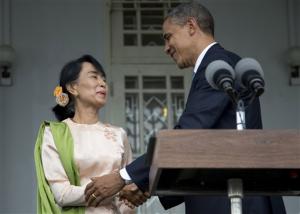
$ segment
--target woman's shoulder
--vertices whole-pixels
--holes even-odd
[[[45,120],[41,122],[40,127],[44,127],[46,128],[52,126],[58,126],[63,125],[63,126],[67,124],[63,121],[57,121]]]
[[[125,132],[124,128],[119,126],[113,125],[109,123],[104,123],[102,124],[104,128],[110,129],[118,132],[125,133]]]
[[[122,127],[109,123],[102,123],[103,126],[107,128],[116,129],[116,130],[123,129]]]

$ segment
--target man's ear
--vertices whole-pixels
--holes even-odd
[[[191,17],[189,19],[188,17],[187,24],[189,30],[189,34],[191,35],[194,35],[199,27],[196,20],[194,19],[196,18]]]
[[[77,90],[77,86],[76,83],[70,83],[66,85],[66,88],[68,92],[74,96],[77,96],[78,94]]]

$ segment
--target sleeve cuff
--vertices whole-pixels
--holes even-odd
[[[122,168],[120,171],[120,176],[125,180],[130,180],[131,181],[132,180],[128,173],[127,174],[126,168]]]

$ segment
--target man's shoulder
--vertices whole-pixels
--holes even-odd
[[[223,60],[230,64],[231,66],[235,66],[235,65],[241,58],[239,55],[231,51],[227,50],[217,43],[209,49],[205,56],[203,60],[204,61],[208,64],[213,61],[218,60]]]

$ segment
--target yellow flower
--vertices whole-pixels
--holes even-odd
[[[61,86],[57,86],[54,91],[54,96],[57,97],[61,95],[62,93],[62,87]]]

